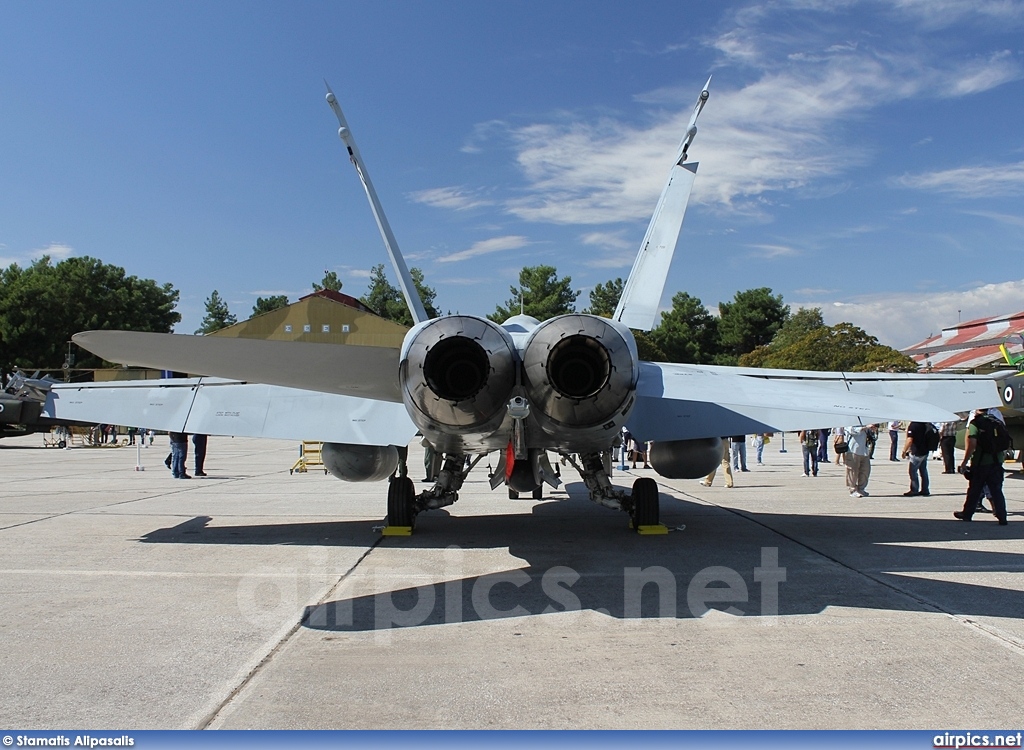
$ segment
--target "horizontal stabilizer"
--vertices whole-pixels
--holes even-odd
[[[993,381],[981,378],[956,386],[952,381],[928,383],[927,376],[895,376],[883,374],[860,380],[841,373],[802,373],[821,376],[817,379],[751,377],[736,368],[643,363],[637,391],[637,406],[627,426],[641,440],[667,441],[763,432],[779,432],[885,422],[892,420],[938,422],[957,420],[954,408],[969,400],[974,404],[987,401],[988,388],[998,398]],[[974,390],[973,397],[961,393]],[[759,374],[766,371],[747,370]]]
[[[121,331],[88,331],[72,336],[75,343],[108,361],[126,365],[147,367],[195,375],[202,375],[395,402],[402,402],[398,379],[399,349],[338,344],[329,344]]]
[[[228,436],[307,440],[364,445],[407,445],[417,431],[403,405],[398,403],[259,384],[248,384],[218,379],[195,378],[80,384],[61,384],[51,388],[43,413],[52,418],[90,423],[106,423],[169,431]]]

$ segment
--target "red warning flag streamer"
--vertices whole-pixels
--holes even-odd
[[[507,482],[510,478],[514,469],[515,459],[515,455],[512,441],[509,441],[506,450],[505,465],[505,478]]]

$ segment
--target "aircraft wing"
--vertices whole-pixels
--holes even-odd
[[[43,413],[54,418],[92,423],[110,423],[170,431],[215,435],[307,440],[365,445],[407,445],[417,431],[402,404],[392,402],[269,385],[205,378],[191,378],[54,385],[48,394]]]
[[[643,362],[637,389],[637,404],[627,426],[640,440],[675,440],[874,423],[893,420],[939,422],[956,420],[955,412],[1000,402],[995,382],[986,377],[941,376],[876,373],[821,373]]]
[[[979,408],[990,408],[1001,403],[995,380],[991,376],[948,373],[883,373],[823,372],[792,370],[710,366],[711,370],[778,382],[801,382],[842,392],[918,401],[937,406],[951,412],[966,412]],[[907,420],[911,418],[894,415],[887,419]],[[937,419],[915,421],[942,421]]]
[[[200,336],[124,331],[88,331],[73,335],[72,340],[78,345],[110,362],[194,374],[394,402],[402,402],[398,378],[399,349],[380,347]]]

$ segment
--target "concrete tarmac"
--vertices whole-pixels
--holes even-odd
[[[628,516],[592,504],[572,467],[561,468],[567,484],[538,502],[488,490],[486,460],[471,474],[457,505],[420,515],[414,537],[381,537],[387,484],[344,484],[321,472],[289,475],[299,446],[286,442],[211,437],[205,479],[173,480],[163,464],[166,436],[152,448],[43,448],[40,435],[0,442],[0,724],[10,729],[273,728],[990,728],[1019,723],[1024,706],[1024,479],[1007,476],[1008,527],[980,513],[970,524],[953,520],[967,484],[931,461],[932,496],[907,498],[907,464],[875,460],[866,499],[849,498],[841,468],[829,463],[816,478],[801,478],[799,446],[780,454],[777,439],[766,448],[764,465],[739,474],[732,489],[658,477],[650,470],[616,472],[614,481],[628,486],[638,476],[657,477],[669,535],[642,537],[628,531]],[[410,475],[421,480],[422,461],[413,446]]]

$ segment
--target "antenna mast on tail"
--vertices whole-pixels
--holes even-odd
[[[429,319],[412,279],[378,198],[344,115],[331,88],[326,82],[328,92],[326,100],[339,121],[339,137],[345,145],[350,159],[355,167],[366,193],[372,211],[397,277],[415,325]]]

